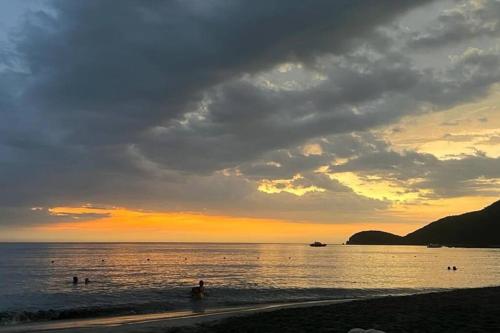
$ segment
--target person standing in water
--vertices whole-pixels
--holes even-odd
[[[199,286],[197,287],[193,287],[191,291],[191,295],[193,298],[200,299],[204,297],[205,295],[204,281],[202,280],[199,281]]]

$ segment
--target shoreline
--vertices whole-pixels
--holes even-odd
[[[174,328],[164,332],[168,333],[188,333],[257,332],[261,333],[302,332],[313,332],[348,333],[352,328],[374,329],[389,333],[398,332],[451,332],[455,333],[460,332],[498,332],[500,328],[500,286],[479,288],[459,289],[441,292],[424,293],[405,296],[386,296],[322,306],[315,306],[299,309],[286,309],[265,313],[258,313],[250,316],[229,318],[218,322],[214,322],[188,327]]]
[[[353,298],[281,303],[271,303],[245,306],[225,307],[202,310],[197,311],[193,310],[180,310],[142,314],[108,316],[89,318],[56,320],[48,321],[30,322],[10,325],[0,326],[0,333],[55,332],[116,332],[129,332],[129,328],[135,332],[138,328],[142,332],[155,332],[162,328],[161,332],[168,328],[190,326],[206,322],[211,322],[236,316],[249,315],[257,313],[268,312],[286,309],[322,306],[372,298],[368,297]],[[372,296],[375,297],[387,297],[385,296]]]
[[[360,327],[365,329],[374,328],[389,332],[433,332],[437,326],[440,332],[483,332],[493,332],[500,327],[500,287],[486,287],[470,289],[458,289],[447,291],[418,293],[404,296],[379,296],[351,299],[343,299],[262,305],[211,309],[204,311],[177,311],[149,314],[93,318],[89,319],[65,320],[31,323],[0,327],[0,333],[41,332],[110,333],[120,332],[127,333],[161,333],[238,332],[278,332],[286,327],[288,332],[301,332],[313,329],[318,332],[347,332],[352,328]]]

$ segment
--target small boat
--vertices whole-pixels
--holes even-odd
[[[316,241],[315,242],[310,244],[311,247],[324,247],[328,245],[323,243]]]
[[[442,246],[443,245],[431,243],[427,245],[427,248],[441,248]]]

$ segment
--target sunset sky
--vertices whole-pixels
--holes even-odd
[[[376,228],[403,235],[440,217],[483,208],[500,198],[500,0],[445,1],[415,0],[260,1],[198,0],[160,1],[84,1],[0,0],[0,241],[142,241],[323,242],[341,243],[357,231]]]

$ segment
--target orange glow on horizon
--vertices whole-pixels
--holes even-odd
[[[68,221],[42,225],[32,228],[37,239],[48,241],[156,241],[213,242],[308,242],[316,240],[333,243],[341,243],[346,241],[351,234],[363,230],[380,229],[402,234],[409,232],[420,226],[419,224],[400,223],[354,223],[324,224],[308,222],[292,222],[284,220],[207,215],[189,212],[157,212],[133,210],[122,208],[114,208],[106,209],[86,207],[57,207],[49,210],[54,216],[68,216]],[[73,214],[108,214],[104,217],[88,220],[81,220],[72,218]]]

